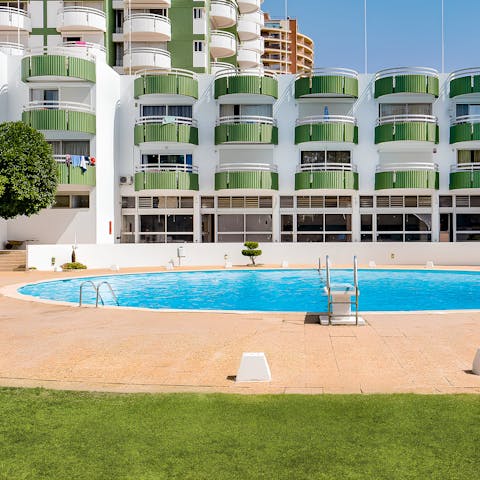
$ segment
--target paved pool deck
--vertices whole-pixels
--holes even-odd
[[[360,327],[340,326],[321,326],[304,314],[253,313],[245,314],[165,312],[68,306],[16,299],[5,295],[12,285],[51,279],[113,272],[89,270],[77,273],[53,272],[0,272],[0,386],[6,386],[120,392],[152,392],[297,393],[396,393],[409,392],[431,394],[480,393],[480,378],[470,371],[475,353],[480,346],[480,312],[410,313],[379,313],[363,315],[368,325]],[[272,383],[238,383],[234,381],[242,352],[265,351],[272,373]],[[159,270],[153,269],[126,269],[119,273]]]

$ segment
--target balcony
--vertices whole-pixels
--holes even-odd
[[[355,117],[339,115],[324,115],[320,116],[312,116],[297,120],[295,130],[295,144],[310,142],[326,142],[347,143],[358,144],[358,129]]]
[[[260,67],[262,65],[261,54],[259,51],[246,47],[241,43],[238,48],[237,57],[237,63],[241,69],[251,69]]]
[[[123,58],[123,67],[126,73],[136,73],[143,70],[153,69],[170,70],[171,68],[171,60],[170,53],[167,51],[159,48],[139,47],[132,48],[126,52]]]
[[[76,81],[82,80],[94,83],[96,80],[95,56],[86,51],[72,48],[59,46],[60,47],[47,47],[30,50],[26,56],[22,59],[22,81],[26,82],[45,81],[65,81],[69,80]]]
[[[240,15],[238,19],[237,28],[237,33],[241,42],[255,39],[261,37],[261,30],[262,26],[258,23],[251,20],[248,15]]]
[[[96,132],[96,117],[94,111],[89,105],[75,102],[60,102],[56,101],[44,102],[31,102],[23,109],[22,118],[23,122],[38,130],[46,131],[63,131],[80,132],[94,135]]]
[[[248,95],[262,95],[269,96],[275,99],[278,99],[278,82],[276,77],[271,74],[267,74],[256,71],[247,72],[229,68],[225,70],[220,70],[215,77],[215,98],[217,99],[222,96],[239,94]]]
[[[375,92],[374,97],[378,98],[385,95],[396,94],[418,94],[429,95],[437,98],[439,94],[439,77],[438,73],[435,69],[419,67],[403,67],[383,70],[377,73],[375,77]]]
[[[218,166],[215,175],[215,190],[236,189],[249,189],[278,190],[278,175],[276,165],[267,164],[247,163],[237,164],[225,164]]]
[[[146,42],[150,41],[155,42],[171,41],[171,23],[168,17],[155,14],[145,14],[133,14],[126,17],[123,26],[124,39],[129,42]]]
[[[255,12],[260,9],[261,5],[263,2],[263,0],[237,0],[238,7],[241,14],[245,14]]]
[[[171,0],[128,0],[129,6],[133,9],[138,9],[143,8],[147,9],[170,8],[171,6]]]
[[[178,143],[194,145],[198,145],[198,130],[196,120],[190,118],[180,117],[158,116],[151,116],[147,117],[142,117],[137,120],[134,129],[134,141],[135,145],[152,142],[169,143]]]
[[[428,115],[399,115],[397,116],[388,116],[382,117],[377,120],[377,124],[375,128],[375,144],[390,142],[406,141],[413,142],[426,142],[436,144],[439,142],[439,128],[437,124],[437,117]]]
[[[278,129],[275,121],[272,117],[250,116],[229,116],[225,117],[220,117],[215,128],[215,145],[226,144],[270,144],[274,145],[278,144]]]
[[[61,185],[68,185],[87,186],[94,187],[96,184],[96,170],[94,166],[86,166],[86,171],[79,166],[75,166],[67,162],[67,155],[54,155],[55,161],[56,159],[58,171],[58,183]]]
[[[231,33],[217,30],[212,30],[210,38],[210,53],[213,58],[223,58],[230,57],[236,54],[237,49],[237,45],[235,36]]]
[[[450,90],[449,96],[452,98],[463,95],[478,94],[480,93],[480,68],[470,68],[456,71],[451,74],[449,78]]]
[[[301,74],[297,79],[295,83],[295,98],[342,97],[358,98],[358,73],[354,70],[339,68],[327,68],[323,69],[316,69],[310,74]]]
[[[322,163],[318,164],[302,164],[297,167],[297,172],[295,175],[295,190],[314,189],[358,190],[358,175],[356,167],[350,164],[328,163]]]
[[[141,165],[136,168],[134,187],[135,185],[135,191],[152,190],[188,190],[199,191],[198,167],[184,164],[149,164],[147,165]]]
[[[20,43],[10,42],[0,42],[0,53],[4,53],[5,55],[12,56],[21,56],[23,55],[25,51],[25,47],[24,45]]]
[[[96,8],[77,6],[68,6],[59,10],[57,16],[57,30],[60,32],[76,32],[80,31],[101,32],[106,32],[106,17],[104,12]]]
[[[134,94],[135,98],[145,95],[180,95],[197,99],[198,97],[198,80],[196,75],[192,72],[185,70],[175,69],[177,70],[163,71],[148,70],[144,72],[140,72],[140,77],[135,79],[134,84]]]
[[[30,14],[25,10],[12,7],[8,7],[0,6],[0,31],[15,31],[19,30],[23,32],[30,32],[32,31]]]
[[[454,144],[456,143],[463,142],[480,141],[480,115],[467,115],[465,116],[460,116],[455,118],[451,125],[450,130],[450,144]]]
[[[375,177],[375,190],[392,189],[433,189],[438,190],[439,186],[439,180],[438,165],[431,163],[412,163],[395,163],[379,166],[377,167]]]
[[[480,188],[480,164],[476,163],[472,163],[468,164],[459,164],[451,166],[450,181],[449,186],[450,190],[463,189]]]
[[[235,0],[211,0],[210,5],[210,17],[213,23],[215,28],[228,28],[234,26],[237,22],[237,6]]]
[[[239,53],[242,48],[252,50],[259,53],[262,56],[265,50],[265,42],[263,38],[264,37],[260,37],[255,39],[241,42],[239,46]]]

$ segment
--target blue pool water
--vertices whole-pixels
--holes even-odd
[[[319,312],[327,310],[327,300],[323,291],[324,279],[316,270],[243,270],[236,271],[170,272],[127,275],[115,275],[89,278],[97,284],[104,280],[110,282],[122,306],[162,309],[239,310],[248,311],[296,311]],[[360,302],[360,311],[394,311],[480,309],[480,272],[396,270],[369,270],[359,270]],[[26,285],[19,289],[20,293],[45,299],[78,303],[80,285],[87,278],[79,278]],[[332,283],[352,283],[352,270],[332,270]],[[84,303],[95,304],[95,296],[91,286],[85,286],[84,291]],[[113,301],[106,287],[101,289],[105,304],[114,305]]]

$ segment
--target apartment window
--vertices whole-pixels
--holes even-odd
[[[87,140],[57,140],[53,141],[47,141],[52,146],[53,154],[56,155],[73,155],[90,156],[90,142]]]
[[[480,150],[458,150],[457,153],[457,164],[461,164],[480,163]]]
[[[351,151],[301,151],[301,163],[304,164],[330,163],[347,164],[351,163]]]
[[[124,11],[120,9],[116,10],[114,10],[115,18],[115,33],[123,33],[124,13]]]
[[[431,241],[431,230],[432,218],[431,214],[409,213],[400,213],[396,214],[377,214],[376,223],[376,227],[377,231],[376,238],[378,242],[402,242],[425,241]]]
[[[427,103],[403,104],[390,104],[387,103],[379,105],[379,116],[382,117],[388,116],[409,115],[432,115],[432,104]]]
[[[149,12],[150,13],[152,14],[161,16],[166,17],[168,16],[168,10],[166,9],[150,9]]]
[[[143,105],[141,108],[141,116],[166,116],[177,117],[192,118],[192,105]]]
[[[352,238],[351,233],[351,214],[330,214],[316,213],[314,214],[299,214],[296,216],[297,224],[297,242],[351,242]]]
[[[140,243],[176,243],[193,242],[193,215],[180,215],[175,214],[171,215],[140,215],[140,233],[139,237]]]
[[[456,116],[458,117],[462,116],[475,115],[480,115],[480,104],[457,104],[456,107]]]
[[[81,194],[64,194],[60,195],[56,195],[54,203],[51,207],[55,209],[68,208],[74,209],[83,208],[89,208],[89,195]]]
[[[169,155],[155,154],[142,154],[141,159],[141,164],[146,166],[150,165],[154,166],[163,165],[192,165],[193,161],[192,154],[173,154]]]
[[[123,43],[115,43],[115,66],[123,66],[124,47]]]
[[[218,234],[218,242],[242,242],[247,241],[272,242],[272,214],[219,214],[217,216]]]
[[[196,19],[202,19],[203,15],[203,9],[201,8],[193,8],[193,18]],[[199,51],[201,51],[200,49]]]
[[[203,52],[204,50],[204,41],[194,41],[194,52]]]
[[[56,104],[59,100],[59,89],[30,89],[30,98],[32,102],[45,102],[47,108],[57,108],[58,110],[58,105]]]

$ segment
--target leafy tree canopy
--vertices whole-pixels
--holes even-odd
[[[41,133],[22,122],[5,122],[0,125],[0,218],[8,219],[21,215],[30,216],[37,213],[42,209],[50,206],[54,201],[57,185],[57,166],[52,154],[52,149]]]

